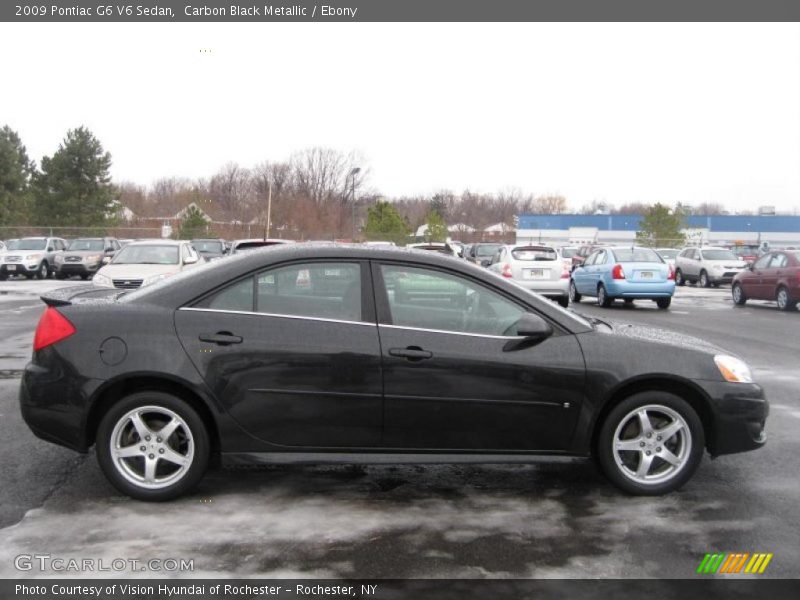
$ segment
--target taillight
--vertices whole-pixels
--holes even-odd
[[[569,279],[570,277],[570,272],[566,267],[562,270],[561,279]]]
[[[508,278],[512,278],[513,276],[511,265],[507,263],[504,263],[501,272],[502,276]]]
[[[626,279],[625,274],[623,268],[621,264],[616,264],[612,269],[612,279]]]
[[[669,264],[668,271],[668,280],[675,280],[675,270],[673,266]]]
[[[34,351],[38,351],[44,348],[63,340],[77,332],[71,322],[53,307],[47,307],[39,321],[35,334],[33,346]]]

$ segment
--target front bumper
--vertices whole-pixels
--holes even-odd
[[[747,451],[759,448],[765,444],[767,440],[765,427],[770,408],[762,387],[755,384],[704,381],[700,382],[710,400],[713,422],[707,434],[707,443],[709,451],[713,456]]]
[[[607,293],[611,297],[619,298],[642,299],[648,299],[668,297],[672,297],[675,289],[675,282],[670,280],[665,282],[635,282],[627,280],[614,280],[605,284]]]
[[[102,265],[102,263],[90,264],[92,263],[71,263],[64,262],[60,263],[56,263],[55,268],[57,273],[69,276],[74,275],[94,275]]]
[[[0,267],[0,272],[7,275],[24,274],[32,274],[36,273],[39,267],[40,263],[36,262],[31,264],[21,263],[3,263]]]
[[[708,272],[708,277],[709,281],[715,284],[730,284],[734,279],[741,271],[727,271],[722,273],[718,272]]]

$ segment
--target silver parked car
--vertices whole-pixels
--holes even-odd
[[[717,286],[723,283],[731,283],[734,277],[747,267],[747,262],[741,259],[728,249],[720,247],[689,247],[682,250],[675,259],[675,273],[676,285],[681,286],[687,282],[698,282],[702,287]]]
[[[55,257],[63,252],[66,247],[66,243],[63,239],[54,237],[26,237],[18,240],[13,250],[6,251],[3,256],[3,261],[0,265],[0,280],[4,280],[13,275],[23,275],[29,278],[48,279],[53,272]]]
[[[520,286],[557,301],[561,306],[566,308],[569,303],[569,291],[570,271],[565,265],[562,257],[556,248],[548,246],[535,244],[501,246],[492,259],[489,269],[506,278],[511,279]]]

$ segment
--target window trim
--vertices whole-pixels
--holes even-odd
[[[202,312],[242,315],[258,316],[276,318],[281,318],[335,323],[370,326],[374,328],[378,324],[374,322],[357,321],[298,315],[291,315],[279,313],[270,313],[250,311],[244,311],[224,309],[217,309],[189,306],[185,306],[178,309],[179,311]]]

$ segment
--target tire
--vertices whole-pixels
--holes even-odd
[[[630,298],[627,298],[623,300],[625,304],[626,305],[630,306],[634,304],[634,299]]]
[[[85,274],[81,274],[80,277],[82,280],[86,281],[89,277],[89,275]]]
[[[711,283],[705,270],[704,270],[700,272],[699,283],[701,287],[706,288],[710,287]]]
[[[742,287],[739,283],[734,283],[731,290],[733,302],[737,305],[742,306],[748,301]]]
[[[64,280],[68,277],[66,275],[60,272],[56,272],[55,274],[55,278],[58,280]]]
[[[598,285],[597,298],[597,304],[602,307],[606,308],[610,307],[613,302],[613,298],[609,297],[603,284]]]
[[[208,466],[210,447],[209,435],[203,422],[196,411],[185,401],[173,395],[158,391],[142,391],[125,397],[111,407],[102,419],[97,431],[95,451],[102,471],[115,488],[132,498],[148,501],[161,501],[173,499],[191,490],[202,478]],[[176,418],[175,430],[165,440],[159,441],[158,433]],[[117,448],[130,449],[130,457],[120,457],[112,452],[112,444]],[[142,435],[133,423],[133,415],[138,415],[145,428]],[[150,460],[154,471],[148,473],[145,465]]]
[[[677,286],[683,286],[686,284],[686,280],[684,278],[681,270],[677,269],[675,273],[675,281]]]
[[[596,451],[601,469],[612,483],[627,493],[639,495],[661,495],[677,490],[691,478],[702,460],[705,444],[703,425],[695,410],[683,399],[671,393],[656,391],[644,391],[628,397],[613,408],[604,421],[598,436]],[[658,431],[670,426],[679,426],[678,430],[664,439],[658,439]],[[643,435],[642,420],[638,415],[643,410],[651,429],[649,437]],[[617,441],[627,443],[628,448],[617,448]],[[673,460],[665,460],[668,451]]]
[[[35,274],[35,277],[40,280],[48,279],[49,275],[49,267],[46,261],[43,261],[39,266]]]
[[[574,280],[571,279],[569,286],[569,301],[573,303],[580,303],[582,296],[577,290]]]
[[[567,296],[562,296],[557,299],[557,303],[563,308],[568,308],[569,304],[569,297]]]
[[[777,305],[779,310],[786,311],[791,311],[795,309],[797,305],[797,302],[791,300],[787,288],[783,286],[779,286],[776,293],[776,299]]]
[[[656,299],[656,303],[658,308],[664,310],[669,308],[670,307],[672,298],[671,297],[668,297],[664,298],[660,298]]]
[[[0,281],[6,281],[8,278],[8,274],[6,273],[0,273]]]

